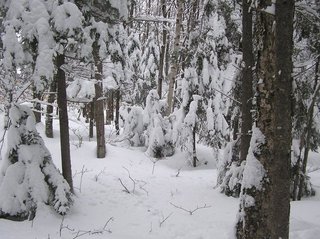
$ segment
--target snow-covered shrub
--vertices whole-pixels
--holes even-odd
[[[70,207],[72,202],[70,187],[53,163],[50,153],[44,144],[43,140],[35,128],[35,119],[33,114],[29,107],[20,105],[13,104],[10,109],[9,116],[10,122],[10,126],[6,135],[6,150],[0,166],[0,218],[7,218],[17,220],[31,219],[35,216],[37,208],[43,205],[50,205],[58,213],[62,215],[66,214]]]
[[[144,129],[143,122],[143,111],[142,107],[136,106],[129,107],[127,106],[122,106],[120,109],[120,117],[123,129],[123,131],[117,140],[120,141],[128,140],[131,146],[143,146],[145,141],[144,138],[143,133]]]
[[[172,140],[172,124],[168,117],[163,117],[161,113],[164,107],[164,102],[160,101],[159,96],[156,90],[151,90],[148,95],[146,99],[146,106],[144,110],[144,124],[146,129],[145,134],[145,145],[148,147],[146,152],[150,157],[160,158],[173,155],[174,151],[174,148]]]

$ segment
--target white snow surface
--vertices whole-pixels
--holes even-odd
[[[233,231],[239,204],[239,200],[219,193],[219,189],[214,188],[217,176],[216,163],[213,153],[209,148],[198,145],[198,158],[202,164],[194,170],[187,164],[184,153],[177,153],[172,157],[156,162],[146,156],[144,148],[125,148],[112,144],[107,144],[107,155],[105,159],[95,159],[95,141],[89,141],[84,124],[71,119],[70,124],[71,129],[77,129],[83,136],[83,141],[80,148],[78,144],[79,139],[70,130],[73,179],[76,193],[74,205],[64,219],[48,207],[39,208],[36,217],[33,221],[14,222],[9,220],[0,219],[0,239],[7,239],[59,239],[72,239],[79,233],[84,234],[77,238],[86,239],[97,239],[101,238],[120,239],[222,239],[232,238]],[[291,203],[290,232],[290,239],[315,239],[320,237],[320,170],[310,173],[311,180],[317,192],[317,196]],[[54,139],[48,139],[42,135],[57,167],[61,168],[58,124],[55,120]],[[310,169],[320,167],[319,154],[313,152],[310,156]],[[191,210],[207,205],[207,208],[196,210],[193,215],[172,205]],[[110,126],[106,126],[106,135],[111,136],[114,131]],[[44,125],[41,123],[36,126],[39,132],[44,133]],[[120,183],[119,178],[124,183],[131,193],[126,193]],[[71,118],[77,116],[70,113]],[[131,178],[135,181],[135,188]]]

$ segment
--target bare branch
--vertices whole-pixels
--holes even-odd
[[[177,208],[189,213],[191,215],[198,210],[208,208],[212,207],[211,206],[207,206],[205,203],[204,206],[200,207],[198,206],[194,209],[192,210],[186,209],[180,206],[178,206],[170,202],[171,205]]]
[[[125,192],[129,194],[130,194],[130,192],[126,186],[125,186],[120,178],[118,178],[118,179],[123,187]]]
[[[168,216],[161,221],[160,222],[159,226],[161,227],[162,225],[173,213],[170,213]]]

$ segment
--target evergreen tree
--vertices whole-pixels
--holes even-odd
[[[9,118],[10,120],[10,126],[6,135],[6,151],[4,159],[1,161],[0,176],[0,218],[6,218],[14,220],[34,219],[37,209],[49,204],[58,213],[62,215],[66,214],[70,207],[72,202],[71,196],[72,194],[71,189],[66,181],[52,162],[51,156],[42,139],[35,127],[35,118],[29,107],[13,104],[10,108]]]

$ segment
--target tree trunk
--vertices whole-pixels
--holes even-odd
[[[301,200],[301,199],[303,195],[304,186],[306,182],[307,175],[306,174],[306,170],[311,141],[312,129],[314,113],[314,109],[317,97],[318,97],[319,92],[320,88],[320,84],[318,83],[320,58],[320,56],[318,56],[315,68],[315,73],[314,90],[314,94],[308,110],[307,121],[307,125],[305,129],[306,132],[305,132],[303,136],[304,140],[304,152],[302,161],[302,165],[299,165],[299,168],[298,173],[300,174],[298,178],[299,178],[299,188],[297,198],[297,200]]]
[[[196,167],[197,165],[197,160],[198,162],[196,151],[196,127],[193,128],[192,136],[193,144],[192,142],[193,146],[193,152],[192,159],[193,167]]]
[[[175,34],[173,52],[171,62],[171,66],[169,76],[168,75],[169,81],[169,89],[167,99],[167,109],[166,114],[168,117],[171,113],[173,109],[173,104],[174,88],[177,75],[179,60],[180,40],[181,31],[182,25],[182,21],[183,11],[184,1],[182,0],[177,0],[177,10],[176,23]]]
[[[252,105],[253,89],[252,91],[253,83],[253,71],[254,63],[252,33],[252,14],[250,10],[250,4],[247,0],[243,0],[242,3],[243,12],[242,21],[242,36],[243,58],[244,66],[242,70],[242,83],[241,87],[242,91],[241,98],[241,130],[240,153],[240,160],[239,165],[246,159],[248,151],[250,145],[252,122],[252,117],[251,113]]]
[[[99,55],[99,51],[100,47],[97,40],[93,43],[93,55],[95,66],[95,81],[96,79],[95,88],[94,108],[94,112],[96,127],[97,149],[97,158],[104,158],[106,154],[105,136],[104,121],[104,107],[103,100],[101,99],[103,96],[102,84],[103,68],[102,62]],[[99,36],[96,36],[96,39],[100,39],[99,38]]]
[[[45,133],[48,138],[52,138],[54,137],[53,132],[53,108],[54,110],[53,104],[56,98],[57,82],[57,80],[55,76],[50,86],[50,90],[48,98],[48,104],[46,110],[46,114],[45,129]]]
[[[90,102],[89,105],[89,138],[93,138],[94,136],[94,102]]]
[[[290,187],[290,177],[291,131],[292,127],[291,116],[292,79],[291,75],[292,69],[292,44],[294,0],[277,0],[275,8],[275,15],[270,14],[263,11],[258,12],[259,30],[259,55],[258,62],[257,107],[258,115],[256,125],[253,131],[251,154],[247,159],[242,184],[242,195],[240,201],[240,210],[236,233],[238,238],[280,238],[285,239],[289,238]],[[266,9],[265,5],[259,9]]]
[[[120,89],[117,89],[116,92],[116,104],[115,108],[116,112],[115,111],[116,115],[115,122],[116,134],[119,135],[120,133],[119,119],[120,117],[119,111],[120,107],[120,102],[121,98]]]
[[[55,78],[57,79],[57,87],[58,93],[57,98],[59,110],[60,137],[61,154],[62,166],[62,173],[64,177],[68,183],[72,193],[73,191],[72,173],[71,166],[70,151],[69,132],[68,117],[67,104],[66,85],[66,81],[65,72],[60,68],[65,62],[64,55],[58,54],[56,57],[56,61],[57,73]]]
[[[111,91],[108,93],[107,102],[106,119],[106,124],[108,125],[112,124],[111,123],[114,119],[114,95],[113,91]]]
[[[35,100],[35,102],[33,104],[33,112],[35,117],[36,123],[40,123],[41,121],[41,104],[38,102],[37,101],[41,100],[41,93],[37,88],[35,85],[35,82],[33,82],[33,90],[32,88],[33,94],[33,100]],[[38,42],[35,38],[31,43],[30,41],[30,49],[31,47],[33,61],[32,66],[32,72],[34,75],[35,70],[37,55],[37,48]]]
[[[33,105],[34,110],[33,112],[35,117],[36,123],[40,123],[41,121],[41,103],[37,102],[34,102]],[[37,91],[37,90],[34,86],[33,91],[33,99],[36,101],[40,101],[41,99],[41,93]]]
[[[160,100],[162,97],[162,85],[164,77],[164,64],[166,48],[167,34],[167,30],[166,28],[167,24],[165,21],[163,24],[162,38],[162,42],[160,54],[159,72],[158,81],[158,89],[157,89]],[[163,19],[167,17],[166,0],[161,0],[161,5]]]

